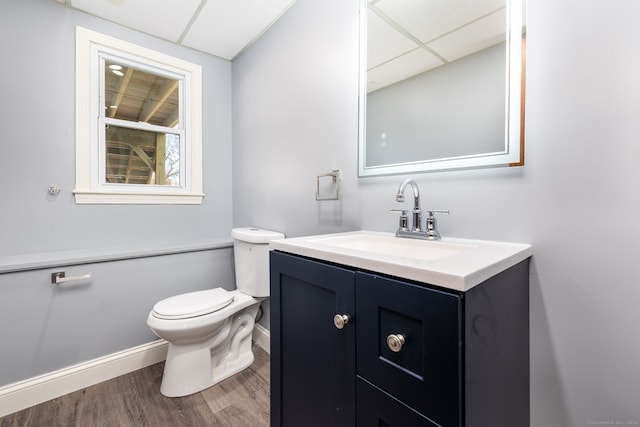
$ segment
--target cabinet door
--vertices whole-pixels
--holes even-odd
[[[455,293],[446,293],[401,281],[363,273],[356,273],[356,304],[358,312],[357,332],[357,371],[359,375],[440,425],[459,426],[461,419],[462,338],[461,313],[461,298]],[[390,336],[398,343],[405,341],[393,351],[387,343]]]
[[[271,252],[270,276],[271,282],[271,426],[355,426],[355,358],[354,273],[348,270],[278,252]],[[341,330],[334,326],[334,317],[338,313],[351,317]]]

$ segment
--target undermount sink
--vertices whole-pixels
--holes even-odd
[[[272,249],[372,271],[461,291],[465,291],[523,260],[532,255],[531,245],[524,244],[453,238],[444,238],[435,241],[396,237],[393,233],[378,232],[361,230],[359,231],[273,240],[270,244]]]

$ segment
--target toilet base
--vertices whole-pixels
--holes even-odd
[[[160,391],[166,397],[182,397],[202,391],[247,368],[254,362],[254,356],[252,350],[252,333],[254,325],[254,320],[259,304],[255,304],[228,320],[217,335],[205,342],[183,345],[169,344]]]
[[[202,378],[196,381],[188,382],[185,377],[178,381],[167,379],[166,370],[160,388],[161,394],[167,397],[182,397],[203,391],[249,367],[254,362],[254,356],[252,352],[242,355],[242,356],[231,363],[224,369],[214,373],[210,378]]]

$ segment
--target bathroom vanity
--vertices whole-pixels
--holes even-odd
[[[355,232],[272,241],[271,254],[271,426],[317,425],[322,426],[529,426],[529,312],[528,259],[532,253],[529,245],[450,239],[434,242],[399,239],[388,233]]]

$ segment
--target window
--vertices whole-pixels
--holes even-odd
[[[78,27],[76,31],[76,188],[74,192],[77,203],[178,204],[199,204],[202,199],[201,88],[201,66]]]

